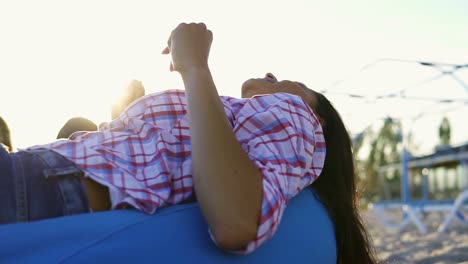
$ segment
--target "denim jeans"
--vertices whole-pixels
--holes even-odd
[[[84,185],[80,177],[84,173],[70,161],[55,152],[46,149],[21,151],[14,153],[8,153],[2,148],[0,148],[0,224],[33,221],[42,219],[90,212],[89,202]]]

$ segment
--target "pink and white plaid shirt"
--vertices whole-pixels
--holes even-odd
[[[134,102],[116,120],[103,124],[98,132],[78,132],[72,135],[70,140],[60,140],[50,144],[35,146],[31,148],[48,148],[66,157],[82,169],[86,176],[108,187],[111,191],[113,207],[118,208],[130,205],[146,213],[151,214],[161,207],[180,203],[192,197],[194,193],[192,174],[191,146],[185,94],[184,90],[171,90],[148,95]],[[261,214],[256,239],[248,244],[243,253],[251,252],[272,236],[276,230],[288,201],[300,191],[309,185],[320,175],[325,160],[325,143],[321,126],[309,106],[298,96],[285,93],[257,96],[250,99],[240,99],[222,96],[220,98],[231,126],[242,147],[261,172],[263,179],[263,194]]]

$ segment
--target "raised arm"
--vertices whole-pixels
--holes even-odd
[[[117,101],[112,104],[111,112],[111,116],[112,120],[113,120],[119,117],[120,115],[125,109],[127,107],[132,103],[139,98],[144,96],[145,94],[145,89],[141,81],[139,81],[134,79],[129,82],[127,86],[122,92],[122,93]]]
[[[229,124],[208,66],[208,57],[213,35],[204,24],[180,24],[172,33],[163,54],[171,53],[172,57],[171,70],[178,71],[181,75],[185,86],[189,112],[195,190],[200,207],[205,218],[216,241],[221,248],[232,250],[241,248],[256,237],[258,220],[260,214],[262,191],[262,179],[259,171],[241,147],[234,134]]]

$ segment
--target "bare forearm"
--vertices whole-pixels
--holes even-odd
[[[222,247],[234,249],[243,246],[249,241],[255,238],[258,220],[260,212],[262,190],[260,173],[239,144],[229,124],[210,72],[208,68],[199,68],[186,71],[182,75],[187,95],[191,137],[192,153],[195,189],[200,206],[213,234]]]

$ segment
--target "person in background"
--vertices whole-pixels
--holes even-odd
[[[127,107],[137,99],[145,95],[145,89],[141,81],[133,79],[128,84],[122,92],[118,99],[112,104],[111,111],[111,116],[112,120],[118,118],[125,108]],[[73,133],[80,131],[86,131],[90,132],[98,130],[98,126],[92,121],[83,117],[74,117],[69,119],[60,130],[56,138],[57,139],[66,139],[70,137]]]
[[[95,123],[88,119],[81,117],[76,117],[69,119],[60,130],[56,138],[59,139],[67,139],[74,133],[80,131],[97,131],[98,129],[97,125]]]
[[[196,198],[215,244],[222,249],[246,254],[255,250],[274,235],[288,202],[303,189],[310,188],[325,206],[334,225],[338,263],[375,263],[375,254],[359,212],[354,164],[349,135],[339,114],[325,96],[298,82],[279,79],[269,72],[262,78],[247,80],[242,86],[242,99],[219,95],[207,62],[214,34],[203,24],[188,24],[182,23],[172,31],[163,54],[170,54],[172,58],[170,69],[181,75],[186,90],[170,90],[143,96],[132,103],[115,119],[101,126],[98,132],[74,133],[69,139],[31,147],[13,154],[0,153],[1,172],[0,192],[5,194],[0,203],[27,205],[0,211],[0,223],[28,221],[94,211],[130,208],[152,215],[160,208]],[[20,194],[8,190],[12,189],[12,179],[21,178],[25,186],[19,186]],[[32,203],[14,203],[25,197],[31,197]],[[65,202],[61,200],[61,193],[68,194]],[[20,163],[22,170],[11,170]],[[94,190],[87,181],[101,188]]]

